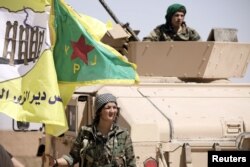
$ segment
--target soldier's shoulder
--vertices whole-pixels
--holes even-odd
[[[117,126],[117,130],[122,131],[128,131],[128,128],[120,126]]]
[[[166,27],[166,24],[161,24],[157,26],[156,25],[155,30],[161,30],[161,29]]]
[[[85,125],[81,127],[81,130],[80,135],[84,137],[85,138],[90,138],[88,137],[93,136],[93,129],[91,125]]]
[[[117,133],[118,134],[122,135],[123,136],[128,136],[129,134],[129,130],[127,128],[118,126]]]
[[[193,32],[197,33],[197,32],[194,28],[187,26],[186,28],[189,32]]]
[[[83,130],[92,131],[92,125],[83,125],[85,126],[81,126],[82,131]]]

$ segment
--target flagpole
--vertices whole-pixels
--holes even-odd
[[[51,149],[51,135],[45,133],[45,155],[50,155]],[[49,167],[49,157],[45,156],[46,161],[45,162],[41,162],[43,163],[42,166],[43,167]],[[51,9],[50,7],[50,12],[53,12],[54,14],[54,0],[51,0],[50,3]],[[52,30],[49,26],[49,30],[51,31]],[[50,36],[51,38],[53,37],[51,36]],[[50,18],[51,20],[51,15]]]
[[[52,139],[51,135],[47,134],[45,136],[45,155],[50,155],[51,149],[51,139]],[[44,163],[44,167],[49,167],[49,157],[45,156],[46,160]]]

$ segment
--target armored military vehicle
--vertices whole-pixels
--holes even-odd
[[[138,166],[153,167],[151,166],[170,167],[184,167],[188,166],[199,167],[207,167],[208,159],[208,151],[221,151],[250,150],[250,83],[234,83],[227,79],[232,78],[243,77],[246,71],[250,58],[250,44],[226,41],[186,42],[136,42],[129,42],[127,56],[130,61],[137,64],[141,82],[137,85],[100,85],[77,88],[67,107],[66,112],[67,118],[69,125],[69,130],[61,137],[53,139],[53,155],[58,156],[68,152],[72,144],[81,125],[91,124],[94,115],[93,102],[97,94],[108,92],[114,94],[118,99],[118,103],[121,108],[119,123],[122,126],[128,128],[131,134],[136,156],[136,162]],[[116,40],[112,35],[112,32],[108,32],[110,37]]]
[[[94,117],[94,112],[93,103],[97,94],[109,92],[117,96],[121,110],[118,124],[129,129],[131,135],[136,157],[137,166],[152,167],[208,167],[208,151],[227,151],[250,150],[250,83],[235,83],[230,81],[229,78],[238,78],[243,77],[245,73],[250,60],[250,44],[237,42],[237,35],[235,29],[213,29],[209,36],[208,41],[190,42],[140,42],[133,31],[125,25],[121,26],[118,20],[106,5],[103,0],[100,0],[117,24],[104,36],[103,41],[116,49],[127,57],[129,61],[137,64],[137,70],[140,76],[140,83],[136,85],[101,85],[81,87],[77,88],[67,106],[66,113],[69,129],[63,136],[52,139],[52,152],[55,157],[59,157],[63,154],[68,153],[70,148],[73,143],[79,128],[83,125],[91,124]]]
[[[118,99],[118,103],[121,110],[119,120],[120,125],[129,129],[131,135],[136,157],[137,166],[152,167],[207,167],[208,159],[208,151],[223,151],[250,150],[250,83],[232,83],[229,78],[243,77],[250,61],[250,44],[235,42],[235,36],[226,36],[227,38],[218,38],[219,35],[213,32],[209,38],[213,41],[193,42],[142,42],[138,41],[133,32],[127,26],[124,32],[124,27],[117,24],[113,30],[109,30],[102,41],[112,46],[137,65],[140,78],[140,83],[136,85],[100,85],[81,87],[76,89],[65,111],[67,118],[69,129],[65,134],[59,137],[53,137],[51,151],[54,157],[59,157],[63,154],[67,154],[75,138],[80,127],[83,125],[91,124],[94,117],[94,110],[93,103],[97,94],[108,92],[114,94]],[[44,147],[44,140],[41,140],[38,154],[41,155]],[[227,39],[234,39],[233,42]]]

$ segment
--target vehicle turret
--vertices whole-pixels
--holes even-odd
[[[176,77],[186,79],[214,80],[221,79],[234,78],[243,77],[246,72],[247,67],[250,59],[250,45],[241,43],[209,41],[210,42],[133,42],[129,43],[129,49],[128,60],[129,60],[137,65],[139,75],[144,76],[149,76]]]
[[[184,81],[207,82],[224,79],[235,78],[241,78],[245,75],[250,59],[250,44],[237,42],[236,30],[227,28],[219,28],[215,29],[212,29],[209,36],[208,41],[191,41],[187,42],[181,41],[150,42],[146,41],[136,41],[129,42],[128,47],[127,57],[129,61],[135,63],[137,66],[137,70],[140,76],[155,77],[176,77]],[[115,40],[118,43],[128,37],[120,34],[125,34],[125,31],[115,25],[115,28],[107,32],[109,35],[109,40],[107,40],[107,36],[105,36],[105,42],[115,48],[119,51],[119,47],[113,44]]]

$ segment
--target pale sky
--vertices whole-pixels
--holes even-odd
[[[140,30],[139,37],[141,39],[145,36],[149,34],[150,31],[158,25],[165,22],[165,17],[166,11],[168,6],[174,3],[181,3],[186,7],[187,11],[185,18],[187,25],[197,30],[202,38],[202,40],[206,40],[212,28],[236,28],[238,31],[238,41],[242,43],[250,43],[250,23],[249,19],[250,13],[249,6],[250,8],[250,0],[181,0],[177,1],[171,0],[166,1],[160,0],[104,0],[117,17],[122,23],[130,23],[130,27],[135,30]],[[85,14],[96,18],[100,20],[105,23],[109,20],[113,20],[112,19],[105,10],[99,2],[99,0],[65,0],[65,2],[72,6],[77,12]],[[235,82],[250,82],[250,68],[249,66],[246,75],[243,79],[234,79]]]

